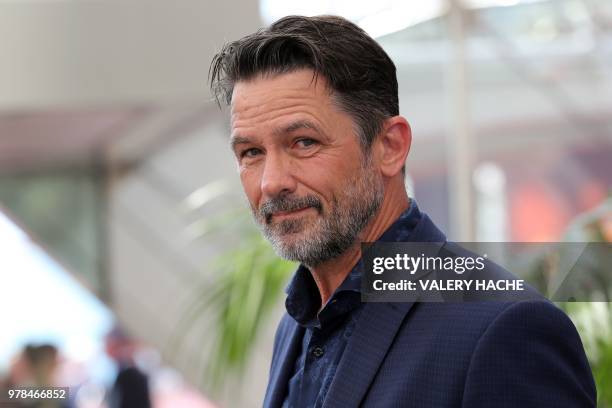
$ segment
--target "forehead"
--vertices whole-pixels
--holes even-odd
[[[235,85],[232,96],[231,113],[232,126],[261,120],[265,121],[280,116],[296,113],[325,117],[329,110],[335,110],[325,78],[321,76],[315,77],[313,71],[305,69],[287,73],[272,75],[261,75],[246,81],[240,81]]]

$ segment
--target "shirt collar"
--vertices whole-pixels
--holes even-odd
[[[285,304],[287,312],[299,323],[305,326],[320,325],[316,318],[321,305],[321,298],[315,282],[308,268],[301,264],[296,271],[286,289],[287,296]],[[382,235],[376,242],[411,241],[413,233],[421,218],[421,214],[414,199],[410,199],[410,206],[399,217]],[[360,297],[351,295],[342,295],[346,293],[361,293],[361,280],[363,265],[363,261],[360,259],[331,297],[326,307],[344,296],[351,299],[360,299]],[[347,312],[351,308],[341,307],[343,311]]]

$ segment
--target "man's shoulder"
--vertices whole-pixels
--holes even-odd
[[[547,318],[561,319],[566,324],[573,325],[571,321],[561,309],[543,297],[535,299],[516,301],[476,301],[454,302],[423,302],[415,304],[412,317],[408,314],[407,319],[426,321],[428,325],[445,327],[450,331],[461,327],[468,329],[470,333],[479,337],[493,324],[505,319],[509,316],[520,316],[526,324],[532,323],[536,325]]]
[[[422,392],[424,397],[437,402],[439,393],[447,393],[454,406],[524,406],[527,401],[545,401],[537,406],[553,406],[551,402],[556,399],[559,406],[594,406],[595,392],[593,380],[580,338],[572,322],[561,309],[545,299],[513,302],[415,303],[408,313],[389,350],[381,369],[385,378],[396,378],[407,389],[416,389],[417,385],[410,379],[404,381],[406,371],[413,372],[417,378],[436,378],[436,383]],[[509,388],[515,390],[510,398],[506,393]],[[543,378],[551,378],[555,378],[543,383]],[[551,367],[555,367],[555,373],[551,374]],[[564,402],[577,401],[571,404]]]
[[[406,361],[402,356],[409,354],[425,367],[434,371],[454,372],[462,379],[477,355],[480,362],[486,362],[490,359],[495,359],[504,354],[511,356],[510,360],[521,359],[526,365],[525,356],[519,351],[527,349],[549,354],[551,361],[557,358],[555,350],[564,349],[583,364],[585,360],[581,341],[576,329],[569,317],[558,307],[546,299],[510,302],[487,301],[469,302],[424,302],[414,304],[404,321],[397,334],[390,354],[401,361]],[[506,360],[505,364],[515,364],[516,361]],[[435,355],[440,359],[430,360]]]

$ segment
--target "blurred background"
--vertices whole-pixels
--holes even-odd
[[[206,78],[211,58],[225,41],[236,39],[288,14],[340,14],[359,24],[382,44],[397,65],[400,90],[400,110],[412,125],[414,141],[407,163],[406,187],[419,204],[454,241],[612,242],[612,3],[608,0],[409,0],[348,1],[344,0],[240,0],[212,1],[0,0],[0,325],[0,384],[50,384],[71,386],[70,407],[115,407],[122,389],[134,390],[132,407],[260,407],[267,382],[274,328],[283,310],[283,287],[295,266],[277,259],[251,222],[228,143],[228,114],[212,101]],[[563,304],[579,329],[598,383],[600,406],[612,406],[612,310],[608,302]]]

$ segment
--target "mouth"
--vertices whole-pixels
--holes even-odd
[[[288,211],[282,211],[271,214],[271,218],[281,219],[295,217],[303,215],[304,213],[310,209],[312,209],[312,207],[308,206],[309,207],[304,207],[299,209]]]

